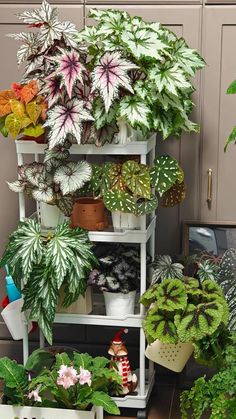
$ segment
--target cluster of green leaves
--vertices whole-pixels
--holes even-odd
[[[192,342],[197,343],[207,336],[210,336],[220,328],[226,326],[228,322],[228,307],[225,298],[221,289],[214,281],[207,279],[200,283],[198,279],[185,276],[179,279],[166,279],[159,283],[153,285],[141,296],[141,303],[148,309],[146,315],[143,326],[148,342],[151,343],[158,339],[163,343]]]
[[[31,218],[21,222],[16,230],[10,235],[9,240],[2,258],[0,262],[0,266],[8,265],[19,289],[23,289],[24,299],[23,311],[26,311],[30,319],[37,321],[40,327],[49,343],[52,343],[52,325],[54,320],[58,297],[61,286],[65,291],[65,298],[63,303],[65,308],[78,299],[79,295],[84,295],[86,287],[86,276],[96,262],[92,249],[92,244],[89,240],[87,232],[79,228],[73,229],[69,227],[69,223],[65,222],[57,227],[54,233],[45,237],[41,231],[41,227],[39,223]]]
[[[195,382],[194,386],[188,391],[184,391],[181,395],[181,410],[182,418],[185,419],[194,417],[196,419],[201,419],[204,414],[208,414],[209,419],[235,419],[236,417],[236,336],[234,332],[228,337],[226,347],[221,347],[222,355],[222,364],[220,369],[212,378],[208,380],[204,377],[198,378]]]
[[[119,410],[115,403],[109,395],[110,391],[115,386],[120,389],[122,382],[122,377],[119,375],[115,365],[111,361],[104,357],[97,357],[93,358],[87,353],[80,353],[74,352],[70,355],[66,353],[59,353],[54,356],[49,351],[40,349],[32,353],[27,362],[25,367],[6,357],[0,359],[0,378],[4,380],[4,387],[3,392],[8,404],[49,407],[82,410],[87,410],[93,406],[101,406],[107,413],[114,414],[119,414]],[[91,373],[91,387],[87,384],[82,385],[78,382],[69,389],[64,389],[61,385],[57,385],[58,371],[62,365],[69,367],[73,367],[79,374],[81,367]],[[41,402],[36,402],[29,398],[28,394],[36,389],[42,400]],[[32,378],[29,382],[28,376],[29,372]]]
[[[24,164],[18,167],[18,180],[11,182],[7,182],[10,189],[15,192],[19,193],[22,192],[39,202],[44,202],[53,205],[57,205],[60,210],[67,216],[71,215],[73,208],[74,200],[73,198],[75,193],[80,189],[90,180],[92,172],[90,164],[85,161],[73,162],[75,161],[69,161],[69,145],[65,144],[64,146],[57,146],[52,150],[46,149],[43,163],[36,162]]]
[[[82,30],[77,38],[79,42],[84,42],[88,45],[89,57],[88,67],[92,72],[92,91],[100,95],[93,104],[94,125],[97,130],[104,129],[107,125],[115,124],[118,119],[123,119],[127,124],[135,129],[141,129],[144,134],[152,130],[160,132],[164,140],[171,135],[180,136],[183,131],[198,131],[199,126],[188,119],[193,107],[191,95],[194,90],[191,78],[195,76],[196,71],[204,67],[204,61],[197,51],[190,49],[183,38],[179,38],[172,32],[158,23],[145,22],[141,17],[132,17],[126,12],[112,9],[104,10],[92,9],[89,16],[97,21],[97,25],[91,27],[87,26]],[[113,78],[109,77],[111,71]]]
[[[82,192],[86,194],[91,193],[97,197],[102,197],[106,208],[111,211],[120,211],[137,215],[149,214],[155,210],[158,204],[157,196],[153,192],[154,188],[160,197],[172,190],[172,187],[183,183],[183,173],[177,161],[172,156],[164,155],[156,158],[152,167],[139,163],[133,160],[129,160],[122,163],[105,163],[101,165],[93,165],[92,170],[92,176],[91,180]],[[178,199],[175,204],[179,203]]]

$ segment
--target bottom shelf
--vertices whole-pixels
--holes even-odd
[[[137,394],[135,395],[128,395],[124,397],[113,397],[113,399],[117,404],[120,408],[129,408],[142,409],[146,408],[154,383],[155,377],[155,371],[154,371],[150,380],[148,380],[148,370],[146,370],[146,376],[145,392],[144,396],[141,396],[139,386],[137,388]],[[134,371],[138,377],[139,371]]]

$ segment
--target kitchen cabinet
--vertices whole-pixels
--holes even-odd
[[[201,220],[214,222],[215,221],[235,221],[236,215],[236,196],[234,184],[234,180],[236,176],[236,148],[232,145],[229,146],[226,153],[224,153],[224,146],[226,139],[234,126],[236,125],[236,95],[226,95],[227,88],[232,81],[236,79],[236,57],[234,53],[233,47],[236,34],[236,6],[206,6],[204,12],[204,27],[203,54],[207,62],[207,66],[203,73],[202,114],[201,155],[201,164],[200,168],[201,178],[201,187],[200,212]],[[212,192],[211,189],[211,181],[209,173],[210,169],[212,172]]]

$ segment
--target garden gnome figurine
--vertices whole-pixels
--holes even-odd
[[[136,389],[138,382],[137,376],[134,374],[132,374],[128,357],[128,352],[126,347],[124,343],[121,338],[121,335],[128,332],[128,329],[122,329],[116,333],[114,338],[109,348],[108,353],[111,357],[111,360],[117,364],[119,374],[123,377],[123,382],[122,386],[124,395],[131,393]]]

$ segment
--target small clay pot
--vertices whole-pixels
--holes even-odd
[[[107,225],[107,221],[104,204],[101,199],[96,199],[89,197],[81,197],[83,198],[78,198],[74,204],[71,219],[73,227],[80,227],[91,231],[98,230],[103,230]]]

